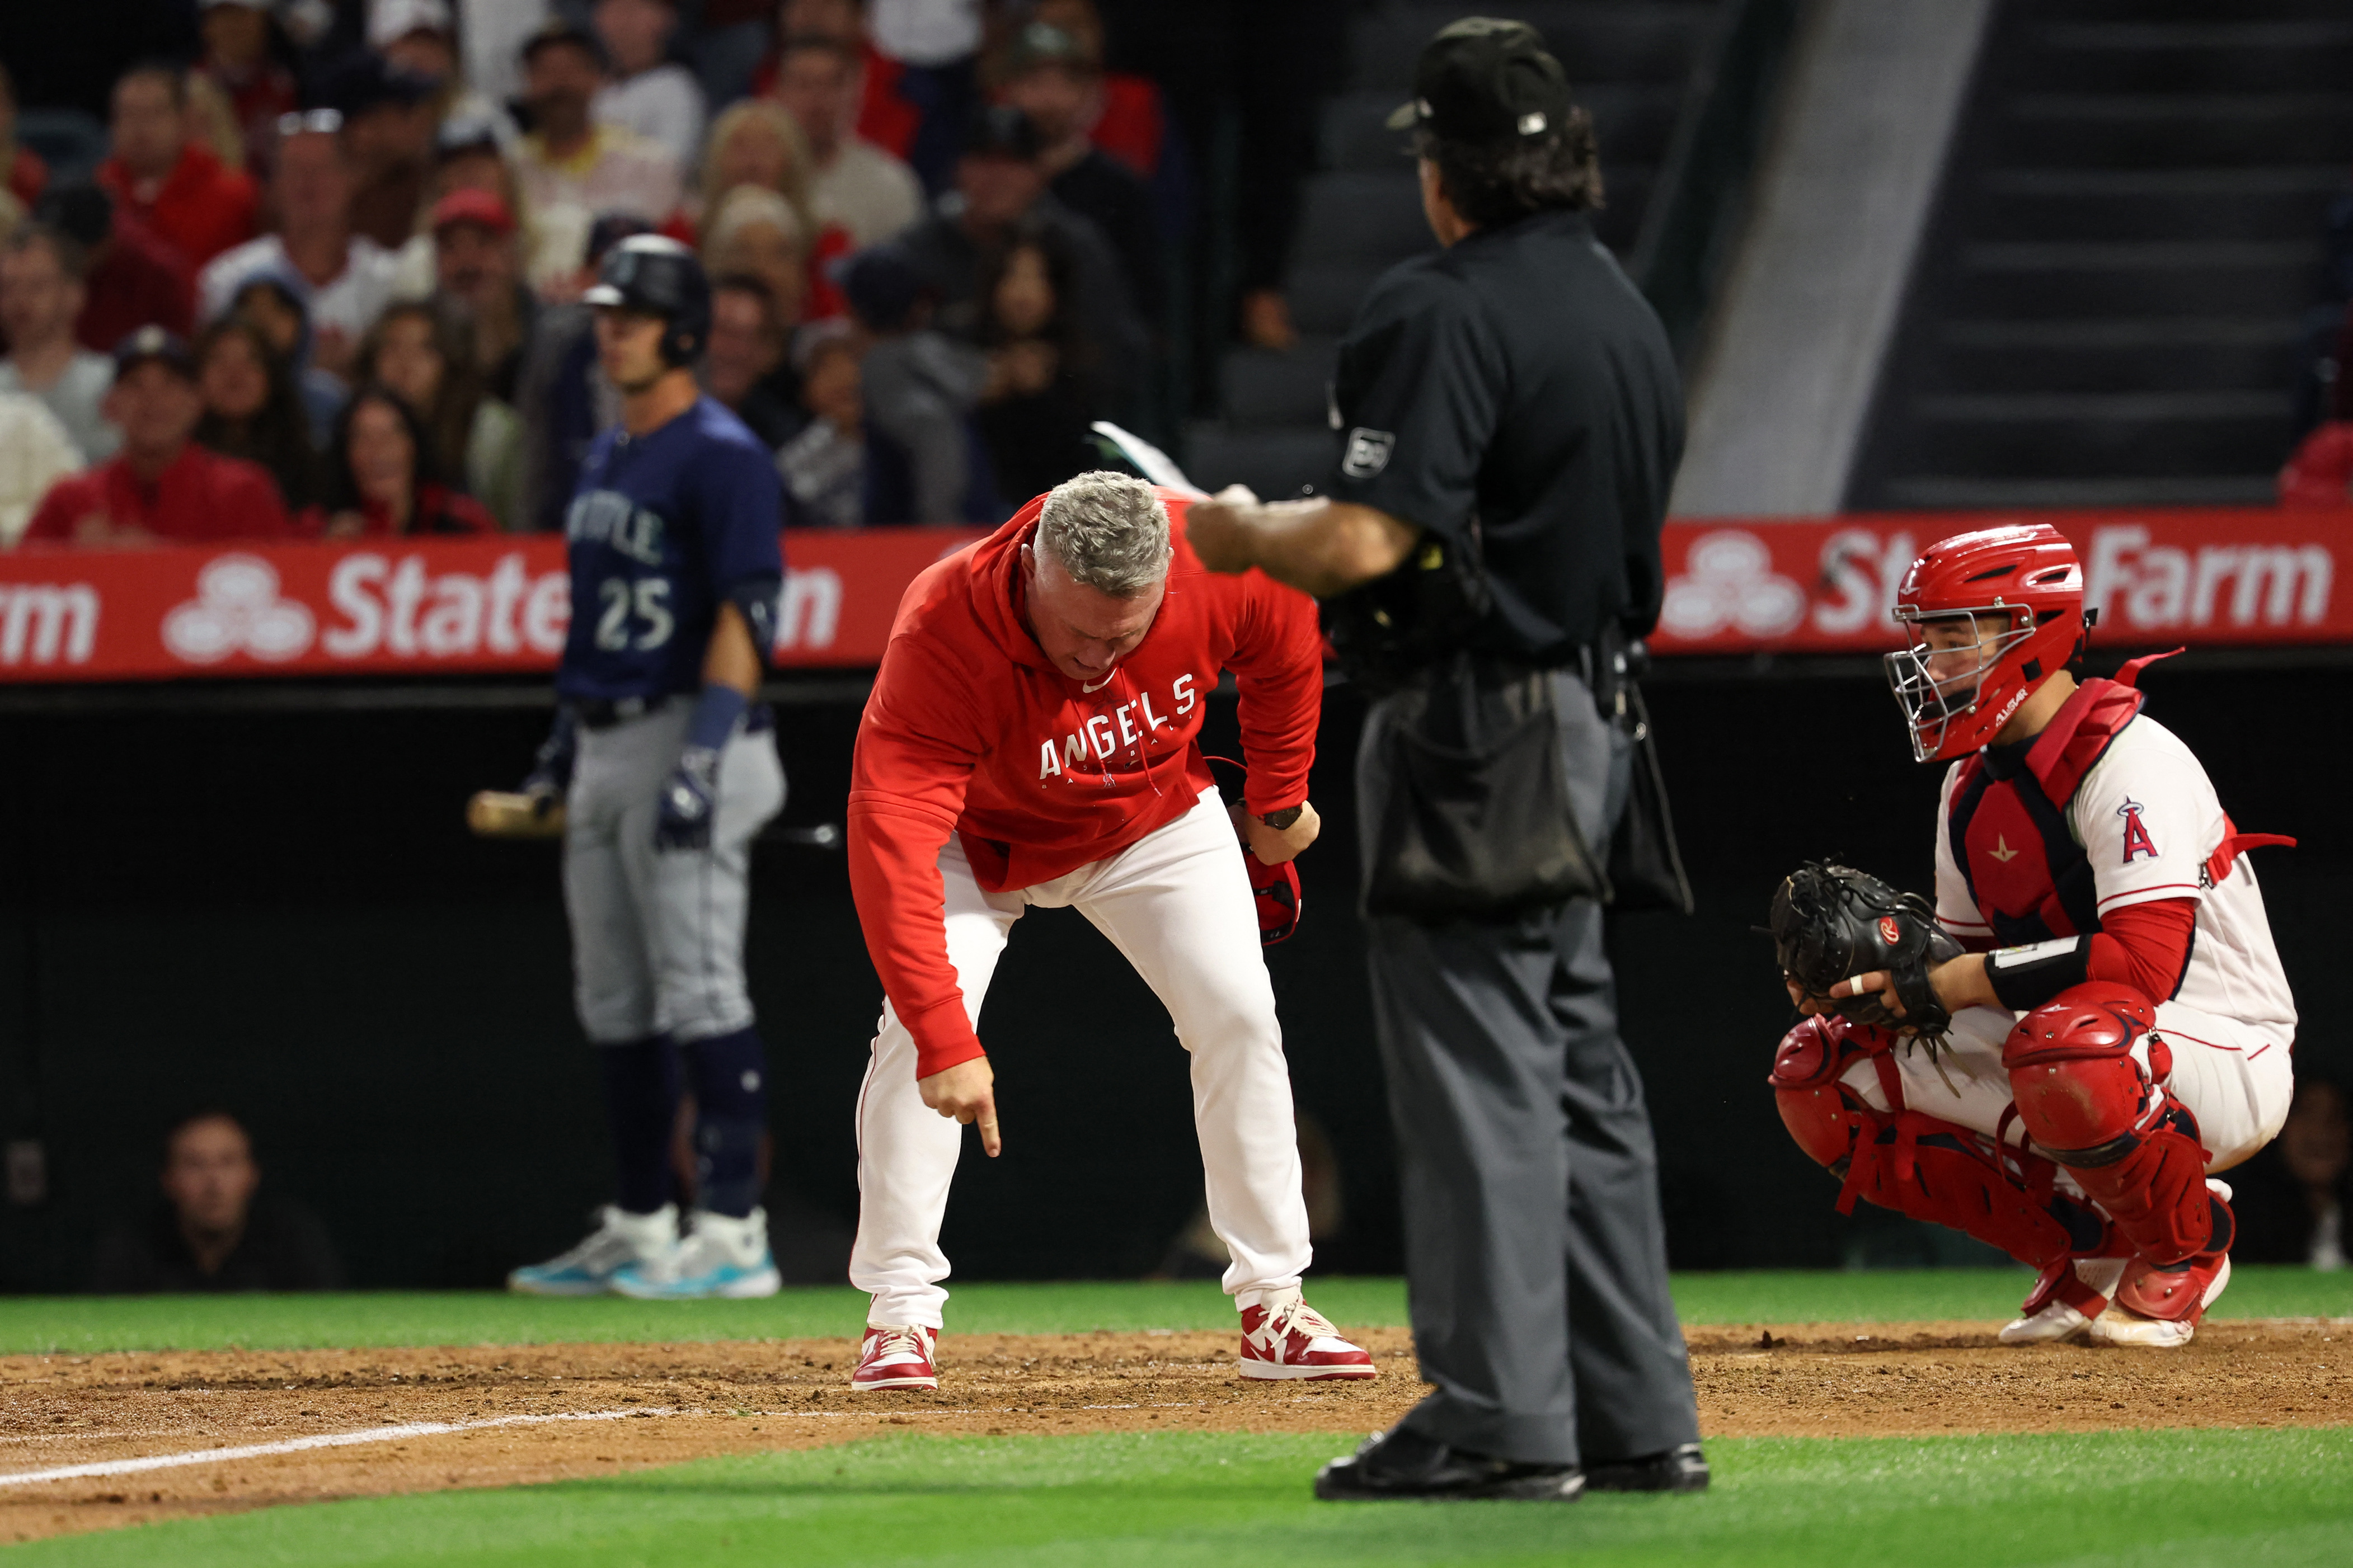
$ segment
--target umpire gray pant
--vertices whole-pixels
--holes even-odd
[[[1578,899],[1547,920],[1427,926],[1392,916],[1372,920],[1370,958],[1377,1026],[1399,1148],[1411,1324],[1424,1380],[1437,1386],[1404,1420],[1416,1432],[1455,1447],[1529,1464],[1599,1463],[1651,1455],[1698,1439],[1695,1401],[1687,1356],[1669,1291],[1653,1142],[1640,1076],[1620,1037],[1600,905]],[[1628,796],[1632,747],[1576,671],[1556,676],[1571,800],[1588,843],[1602,858]],[[1387,704],[1375,705],[1357,763],[1360,800],[1387,794],[1377,742]]]
[[[742,1030],[754,1021],[743,972],[751,840],[785,803],[786,783],[772,729],[736,732],[722,753],[711,844],[706,849],[659,851],[653,839],[660,791],[680,757],[695,700],[679,696],[639,716],[600,729],[584,729],[567,802],[563,879],[573,939],[576,1009],[586,1035],[596,1045],[623,1044],[663,1033],[681,1044]]]

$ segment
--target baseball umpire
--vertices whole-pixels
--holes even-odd
[[[600,365],[622,394],[621,421],[592,447],[566,515],[573,614],[557,679],[558,717],[523,790],[566,805],[564,863],[579,1020],[599,1056],[619,1187],[593,1235],[559,1258],[511,1274],[512,1289],[544,1294],[619,1293],[659,1298],[767,1295],[779,1289],[758,1201],[767,1071],[743,974],[750,839],[782,807],[786,789],[767,710],[752,702],[772,643],[782,581],[780,482],[768,454],[731,412],[700,393],[690,367],[710,330],[711,286],[693,254],[673,240],[644,235],[613,247],[590,290]],[[669,1152],[686,1077],[696,1097],[697,1206],[681,1238]]]
[[[1394,268],[1375,285],[1338,353],[1334,424],[1346,432],[1327,498],[1263,506],[1240,488],[1190,509],[1189,542],[1213,570],[1264,572],[1317,595],[1350,678],[1377,692],[1357,764],[1376,1016],[1401,1156],[1411,1318],[1423,1376],[1437,1388],[1397,1426],[1318,1475],[1319,1497],[1577,1497],[1585,1489],[1689,1490],[1706,1485],[1688,1361],[1668,1291],[1653,1146],[1640,1077],[1619,1036],[1603,930],[1606,857],[1629,798],[1634,742],[1621,677],[1627,640],[1649,630],[1661,603],[1660,529],[1683,431],[1677,373],[1659,321],[1595,237],[1587,212],[1600,195],[1594,136],[1539,33],[1522,24],[1472,17],[1448,25],[1426,47],[1393,129],[1413,129],[1425,211],[1443,249]]]

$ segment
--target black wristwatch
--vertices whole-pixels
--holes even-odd
[[[1275,831],[1287,831],[1299,820],[1303,812],[1304,803],[1261,816],[1259,819],[1263,825]]]

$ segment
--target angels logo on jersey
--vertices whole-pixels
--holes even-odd
[[[2118,807],[2116,814],[2126,822],[2122,864],[2129,865],[2137,857],[2144,855],[2157,859],[2158,852],[2142,819],[2143,805],[2128,798]]]

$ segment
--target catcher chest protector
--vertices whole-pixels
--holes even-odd
[[[1834,1015],[1802,1019],[1780,1042],[1770,1080],[1784,1123],[1805,1152],[1842,1178],[1837,1212],[1850,1214],[1858,1196],[1906,1215],[1956,1228],[2042,1271],[2105,1248],[2107,1226],[2090,1208],[2054,1190],[2056,1169],[2049,1161],[2019,1150],[2005,1150],[1981,1134],[1906,1108],[1890,1052],[1896,1036]],[[1892,1110],[1878,1112],[1839,1079],[1855,1062],[1869,1059]]]
[[[2020,945],[2099,931],[2093,868],[2067,825],[2066,811],[2084,776],[2137,714],[2146,697],[2132,686],[2138,667],[2127,666],[2117,680],[2086,679],[2027,751],[2021,767],[1997,778],[1984,751],[1966,759],[1953,794],[1948,827],[1951,852],[1977,905],[2001,946]]]
[[[2153,1031],[2153,1008],[2140,994],[2123,985],[2096,982],[2072,988],[2017,1021],[2004,1046],[2003,1061],[2010,1079],[2016,1115],[2030,1135],[2109,1215],[2137,1253],[2161,1270],[2228,1250],[2235,1232],[2232,1211],[2204,1183],[2205,1155],[2193,1115],[2162,1086],[2171,1068],[2170,1048]],[[2130,1053],[2141,1037],[2150,1036],[2146,1068]],[[2181,1302],[2181,1311],[2158,1314],[2134,1301],[2147,1315],[2187,1316],[2197,1305],[2193,1297]]]

